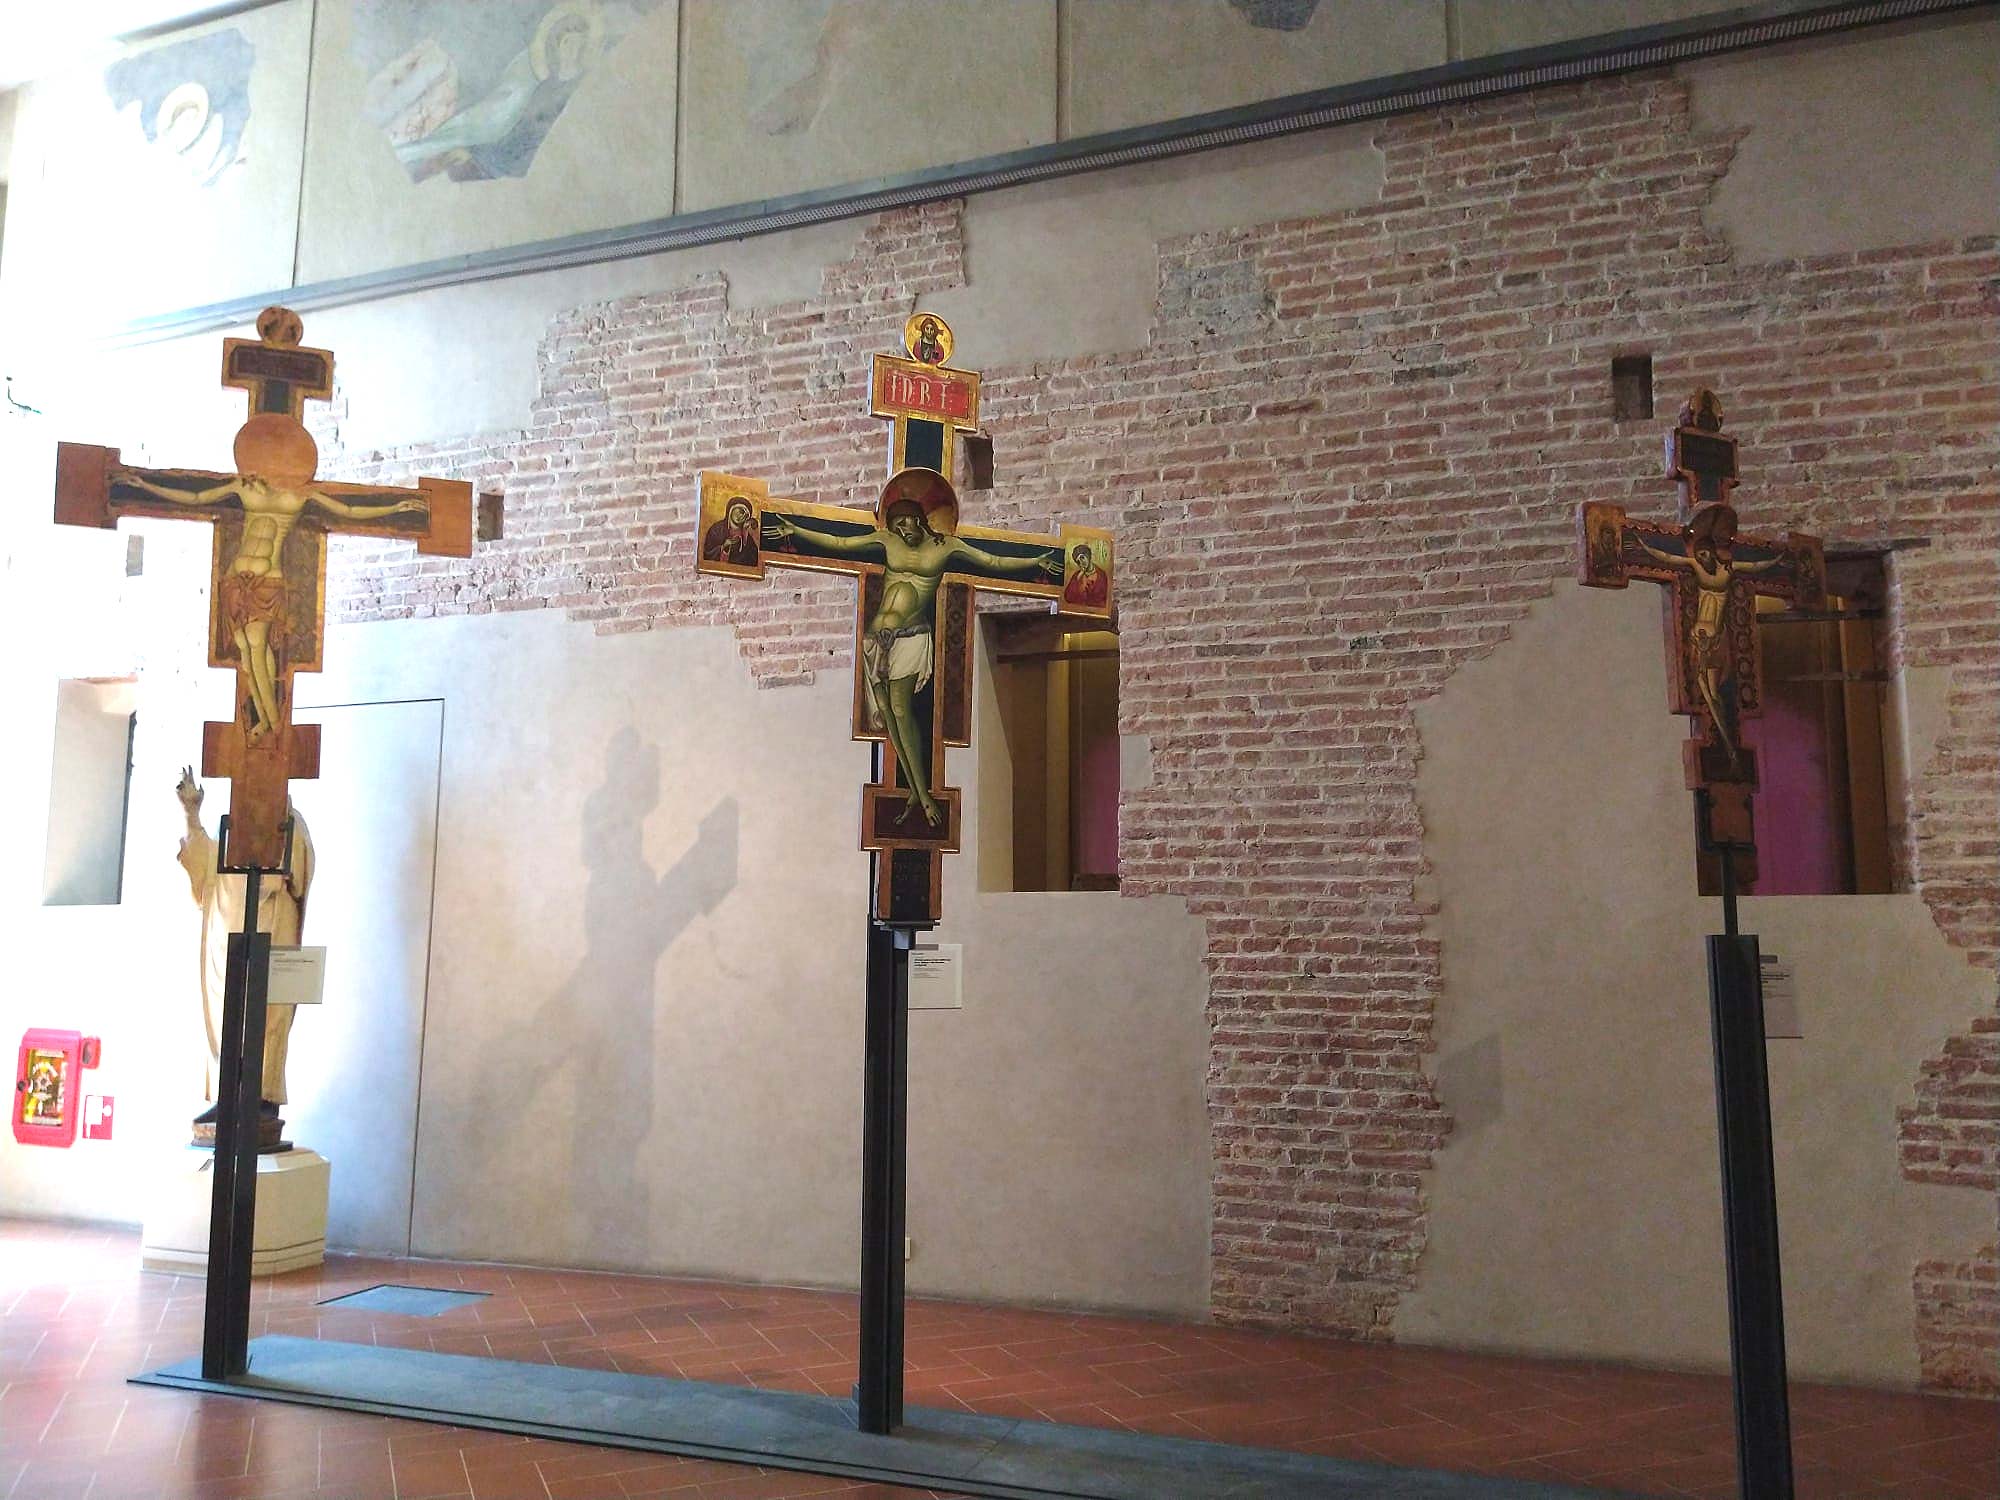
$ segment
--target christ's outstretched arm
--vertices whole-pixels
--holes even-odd
[[[344,519],[366,521],[378,519],[395,514],[427,511],[427,502],[421,499],[405,498],[386,504],[364,505],[352,504],[317,489],[306,493],[310,502]]]
[[[241,481],[232,478],[210,487],[196,491],[177,490],[162,486],[134,472],[115,474],[113,482],[126,484],[173,503],[193,506],[213,503],[239,492]]]
[[[1644,535],[1635,530],[1626,532],[1628,536],[1646,552],[1660,562],[1674,567],[1691,568],[1696,566],[1691,558],[1663,551],[1653,546],[1645,540]]]
[[[878,530],[857,535],[844,536],[798,522],[781,513],[767,511],[766,519],[774,525],[780,537],[787,540],[802,533],[807,536],[813,545],[841,554],[859,554],[882,546],[887,539],[886,534]]]
[[[1062,563],[1047,552],[1029,556],[1009,556],[991,553],[962,540],[956,540],[954,551],[977,565],[1003,574],[1025,576],[1044,571],[1052,578],[1059,578],[1062,573]]]

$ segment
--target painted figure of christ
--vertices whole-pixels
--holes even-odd
[[[1061,577],[1060,553],[1053,548],[1018,556],[990,552],[956,536],[934,530],[924,505],[911,498],[898,498],[885,508],[880,529],[845,533],[774,510],[765,514],[780,543],[813,553],[881,558],[885,566],[880,604],[865,630],[861,647],[863,682],[871,723],[888,737],[906,783],[908,808],[918,810],[930,825],[939,826],[945,814],[930,789],[929,730],[918,722],[914,697],[932,677],[936,655],[934,601],[947,571],[1049,580]]]
[[[139,494],[192,508],[215,508],[241,512],[242,527],[238,549],[217,580],[217,611],[230,634],[249,685],[251,711],[245,737],[254,744],[280,722],[281,663],[288,585],[283,569],[283,543],[312,507],[344,520],[367,522],[405,513],[427,514],[427,501],[403,495],[368,504],[366,491],[337,495],[311,481],[318,460],[310,438],[300,427],[294,440],[281,432],[264,436],[259,473],[224,477],[201,473],[123,468],[113,471],[112,496]]]

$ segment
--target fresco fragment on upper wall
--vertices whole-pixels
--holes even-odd
[[[250,82],[256,49],[237,26],[162,46],[115,62],[103,71],[104,88],[120,115],[132,114],[145,140],[186,170],[197,183],[206,188],[246,161],[246,139],[251,107]]]
[[[686,0],[688,47],[680,209],[690,211],[768,198],[1026,148],[1055,139],[1056,8],[1052,0],[1012,0],[1002,7],[973,0]]]
[[[678,13],[674,0],[319,0],[300,263],[302,280],[332,279],[663,217],[673,211]]]
[[[441,172],[456,181],[525,176],[550,128],[586,76],[658,0],[485,0],[474,26],[464,6],[439,0],[374,0],[356,11],[350,46],[355,60],[368,74],[363,107],[368,119],[382,129],[412,182]]]
[[[1447,57],[1445,0],[1407,0],[1390,6],[1378,0],[1179,0],[1165,8],[1155,0],[1091,0],[1064,8],[1064,42],[1068,55],[1065,134],[1074,137],[1146,124],[1443,63]]]
[[[44,79],[21,90],[10,192],[6,275],[0,294],[9,335],[32,337],[37,327],[64,333],[287,287],[292,277],[311,22],[310,0],[288,0],[129,49],[123,56]]]

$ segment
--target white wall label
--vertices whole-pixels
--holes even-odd
[[[273,946],[271,950],[267,1000],[269,1004],[322,1004],[327,949],[323,946],[297,947]]]
[[[1795,972],[1791,963],[1772,954],[1760,953],[1760,965],[1764,1016],[1764,1029],[1766,1038],[1803,1038],[1803,1032],[1799,1009]]]
[[[916,946],[911,950],[909,976],[909,1009],[962,1009],[962,944],[955,943]]]

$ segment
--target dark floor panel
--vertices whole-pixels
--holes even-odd
[[[225,1387],[201,1380],[196,1359],[138,1378],[147,1383],[430,1419],[910,1485],[944,1486],[968,1494],[995,1497],[1063,1497],[1067,1500],[1453,1500],[1599,1500],[1606,1492],[1378,1465],[1112,1430],[916,1408],[898,1435],[883,1438],[855,1430],[852,1404],[831,1397],[281,1336],[267,1336],[251,1342],[249,1375]]]
[[[382,1284],[325,1301],[318,1305],[398,1315],[434,1317],[464,1305],[482,1300],[490,1294],[393,1284]]]

